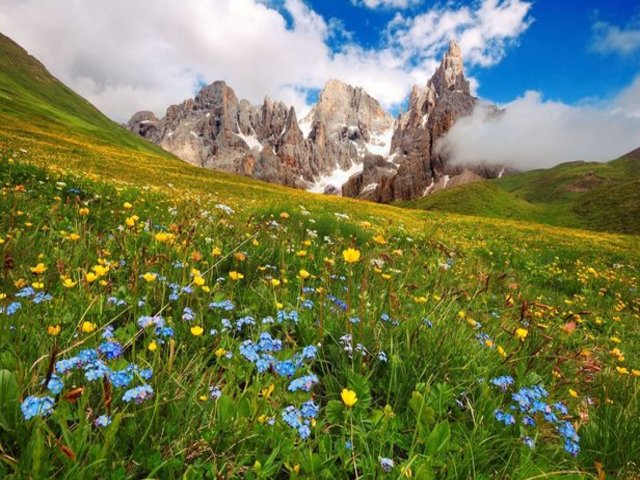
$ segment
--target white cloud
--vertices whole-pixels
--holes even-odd
[[[520,36],[533,21],[529,14],[533,3],[520,0],[483,0],[475,10],[467,6],[456,8],[435,8],[413,17],[405,17],[398,13],[387,29],[388,42],[405,60],[419,63],[425,59],[432,58],[447,45],[450,39],[457,39],[467,63],[486,67],[496,64],[504,57],[506,47]]]
[[[352,4],[360,6],[364,6],[371,9],[383,8],[396,9],[405,9],[422,3],[423,0],[351,0]]]
[[[367,49],[354,42],[339,21],[323,18],[302,0],[278,0],[278,9],[269,0],[153,0],[89,2],[85,0],[0,0],[0,29],[38,58],[60,79],[114,119],[124,121],[136,110],[149,109],[162,116],[167,106],[192,96],[199,82],[222,79],[232,86],[239,97],[260,103],[265,95],[294,104],[300,117],[306,108],[306,90],[322,88],[327,79],[335,78],[363,87],[387,108],[396,107],[404,101],[413,83],[424,84],[435,69],[449,39],[458,37],[464,53],[476,65],[490,65],[502,59],[507,42],[513,40],[527,28],[530,3],[519,0],[484,0],[473,8],[430,9],[413,19],[394,18],[378,49]],[[337,38],[341,47],[335,52],[330,46]],[[430,26],[436,26],[436,34],[428,30]],[[293,24],[288,26],[284,11]],[[406,0],[391,0],[399,5]]]
[[[640,146],[640,76],[635,82],[608,105],[592,106],[587,105],[573,106],[558,102],[544,100],[539,92],[528,92],[522,97],[504,106],[504,111],[501,115],[487,118],[486,111],[481,107],[477,107],[472,116],[460,119],[443,139],[439,141],[437,148],[447,150],[455,163],[475,163],[480,162],[501,163],[524,170],[554,166],[559,163],[576,160],[591,161],[604,161],[613,159]]]
[[[592,49],[597,52],[605,54],[610,53],[617,53],[623,55],[628,55],[640,49],[640,28],[628,27],[624,29],[606,22],[599,21],[594,23],[593,28],[594,37],[592,41]]]

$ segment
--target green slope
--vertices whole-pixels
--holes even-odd
[[[523,220],[561,226],[635,234],[640,233],[640,149],[607,163],[587,162],[573,162],[562,164],[550,169],[538,169],[491,181],[466,185],[438,192],[430,196],[401,204],[406,207],[445,211],[471,215]]]

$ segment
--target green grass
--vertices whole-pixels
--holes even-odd
[[[20,75],[25,92],[11,107],[0,101],[10,126],[0,132],[0,458],[1,478],[453,478],[596,478],[600,469],[613,478],[638,478],[640,446],[636,419],[640,410],[640,301],[638,295],[640,237],[567,229],[505,219],[407,209],[315,195],[192,167],[126,133],[72,93],[63,100],[28,95],[42,81],[61,86],[43,73],[25,73],[36,64],[18,51],[0,73],[6,85]],[[578,430],[581,453],[570,456],[556,427],[535,413],[536,426],[505,425],[495,418],[497,408],[509,412],[514,390],[542,384],[548,392],[547,403],[564,402],[569,412],[555,414]],[[261,372],[245,348],[266,332],[281,345]],[[300,408],[312,399],[317,409],[301,431],[293,428],[282,418],[288,407]],[[101,347],[100,359],[112,374],[102,377],[94,360],[66,371],[57,363]],[[508,202],[503,195],[500,204],[477,202],[483,209],[537,217],[539,206]],[[53,411],[26,420],[20,408],[28,398],[52,398]],[[125,401],[126,390],[146,384],[154,393],[139,403]],[[123,351],[116,359],[107,356],[103,336],[109,329]],[[314,374],[310,391],[290,391],[291,381]],[[307,354],[289,378],[282,369],[306,347]],[[505,393],[490,381],[501,374],[515,379]],[[52,391],[41,382],[55,372],[65,385]],[[354,391],[358,401],[349,408],[342,399],[343,388]],[[160,316],[171,331],[140,325]],[[356,248],[361,258],[349,264],[343,254]],[[379,460],[386,456],[395,466],[386,474]],[[94,425],[101,414],[111,417],[108,427]],[[227,301],[234,305],[227,311],[210,304]],[[522,443],[524,435],[536,441],[533,450]],[[482,186],[484,197],[503,194]],[[219,398],[211,397],[211,388],[219,388]],[[46,128],[49,114],[56,127]],[[140,372],[153,369],[151,379]]]
[[[516,219],[553,225],[634,234],[640,233],[640,159],[640,152],[636,151],[619,159],[607,163],[585,162],[573,162],[560,165],[550,169],[533,170],[491,181],[466,185],[439,192],[424,198],[401,204],[406,207],[445,211],[471,215]]]

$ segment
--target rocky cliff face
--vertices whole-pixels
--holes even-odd
[[[296,187],[339,192],[342,183],[339,179],[353,173],[366,154],[388,149],[391,138],[393,120],[381,107],[379,103],[360,88],[355,88],[336,80],[330,80],[320,95],[319,100],[301,124],[308,130],[307,136],[300,127],[294,108],[266,98],[261,106],[254,106],[245,100],[239,100],[232,89],[223,82],[218,81],[202,89],[194,98],[169,107],[164,117],[158,120],[152,112],[143,111],[134,114],[127,124],[127,128],[157,144],[188,162],[198,166],[251,176],[262,180]]]
[[[236,173],[272,182],[321,192],[362,198],[378,202],[413,199],[462,182],[501,175],[505,170],[498,166],[452,166],[447,163],[447,151],[436,151],[436,142],[448,132],[458,118],[471,114],[478,101],[470,93],[469,82],[465,79],[461,51],[456,42],[452,42],[439,67],[424,87],[414,87],[410,96],[408,109],[394,120],[377,101],[360,88],[351,86],[337,80],[329,80],[320,94],[317,103],[300,123],[294,108],[268,98],[259,107],[237,98],[233,90],[220,80],[202,89],[194,98],[168,108],[164,117],[159,119],[150,111],[137,112],[127,124],[127,128],[168,150],[190,163],[203,167]],[[499,114],[498,110],[489,108],[488,113]]]
[[[430,192],[429,187],[434,185],[446,172],[447,167],[446,156],[440,155],[434,151],[435,142],[449,130],[458,118],[471,114],[477,101],[470,93],[469,82],[465,79],[460,48],[455,42],[451,42],[448,50],[439,67],[424,88],[414,87],[411,93],[407,111],[399,115],[395,122],[395,126],[391,144],[391,155],[387,158],[384,173],[378,178],[363,172],[350,178],[342,188],[345,195],[365,198],[380,202],[387,202],[417,198]],[[387,173],[395,169],[395,174],[391,176]]]

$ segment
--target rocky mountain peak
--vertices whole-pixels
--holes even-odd
[[[471,114],[477,100],[470,94],[469,83],[464,76],[462,53],[458,43],[452,41],[439,66],[423,88],[415,86],[410,95],[408,109],[397,118],[391,143],[391,155],[383,169],[378,163],[376,168],[352,177],[343,187],[344,194],[385,202],[417,198],[429,192],[435,183],[447,174],[447,158],[434,152],[434,143],[448,131],[459,117]]]
[[[465,78],[463,64],[462,52],[459,46],[455,40],[451,40],[448,50],[445,54],[437,70],[429,82],[434,88],[439,96],[444,90],[455,91],[460,91],[466,94],[470,94],[469,82]]]
[[[233,89],[223,81],[216,81],[202,88],[194,98],[168,108],[165,116],[159,120],[149,111],[136,113],[127,124],[128,128],[191,163],[204,167],[247,175],[267,181],[319,191],[341,191],[347,195],[385,202],[415,198],[422,195],[445,175],[456,175],[447,164],[446,152],[435,152],[435,142],[448,131],[459,117],[471,113],[477,100],[470,95],[469,82],[465,79],[461,49],[456,42],[452,41],[439,66],[424,87],[413,87],[407,110],[395,120],[361,87],[355,87],[336,79],[328,80],[309,114],[299,123],[294,108],[266,96],[260,106],[237,97]]]

